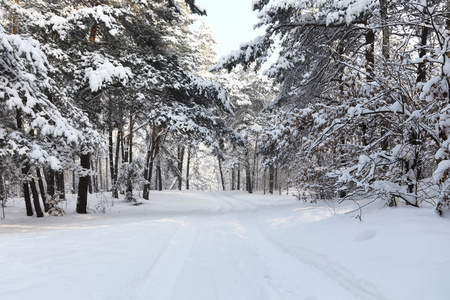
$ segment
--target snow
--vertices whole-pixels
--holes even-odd
[[[395,113],[402,112],[404,111],[404,107],[403,104],[398,101],[395,102],[395,103],[388,107],[388,111],[389,110]]]
[[[75,197],[70,197],[64,209],[68,213],[64,217],[26,218],[22,200],[11,201],[6,209],[6,219],[0,221],[0,300],[35,299],[156,299],[247,299],[332,299],[336,300],[369,299],[428,299],[441,300],[448,299],[450,291],[447,281],[450,275],[449,242],[450,219],[437,217],[433,210],[404,207],[393,209],[374,207],[364,212],[361,222],[355,219],[356,213],[343,214],[356,208],[356,204],[348,203],[338,207],[331,203],[311,204],[297,201],[291,196],[248,194],[241,192],[217,192],[211,193],[167,191],[151,193],[152,199],[139,206],[133,206],[119,201],[113,202],[104,194],[93,195],[90,201],[91,213],[84,215],[74,213]]]
[[[440,162],[437,167],[433,174],[433,180],[435,183],[439,183],[442,181],[447,179],[448,175],[448,171],[450,168],[450,160],[444,160]]]
[[[103,60],[105,61],[98,63],[97,61],[98,67],[94,70],[91,66],[85,70],[85,79],[89,81],[89,85],[92,92],[95,92],[102,88],[106,83],[112,83],[114,77],[118,78],[124,86],[127,83],[129,78],[133,76],[130,67],[123,67],[121,64],[115,65],[107,59]]]

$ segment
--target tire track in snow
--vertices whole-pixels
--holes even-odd
[[[388,298],[380,293],[376,287],[371,283],[363,279],[356,278],[353,273],[338,263],[331,260],[326,256],[314,251],[294,246],[290,248],[284,245],[278,243],[271,239],[263,230],[257,219],[253,219],[254,230],[258,231],[260,233],[255,235],[264,239],[269,247],[277,249],[291,259],[294,259],[300,262],[308,265],[321,272],[333,280],[343,288],[353,294],[357,299],[378,300],[387,300]]]
[[[128,290],[128,294],[126,299],[133,300],[143,299],[148,300],[162,300],[169,299],[173,292],[174,287],[188,257],[192,246],[199,231],[200,225],[183,221],[183,222],[172,237],[168,241],[163,249],[161,249],[157,258],[147,270],[142,278]]]
[[[126,297],[119,299],[142,300],[157,300],[180,299],[189,283],[193,282],[188,276],[197,274],[207,281],[203,282],[194,281],[200,289],[208,284],[210,289],[202,294],[192,291],[192,295],[202,295],[206,293],[209,297],[185,298],[188,299],[229,299],[222,296],[232,296],[236,299],[244,299],[240,296],[246,295],[246,300],[269,300],[332,299],[334,293],[344,299],[386,300],[370,282],[357,278],[347,269],[323,255],[307,249],[279,244],[269,237],[257,219],[258,213],[262,212],[262,206],[252,202],[222,195],[214,195],[208,206],[201,209],[204,213],[194,216],[186,215],[176,219],[180,224],[146,272],[128,289]],[[189,261],[189,257],[194,259],[205,250],[209,259],[220,259],[214,264],[220,272],[211,274],[195,265],[197,262]],[[208,248],[201,242],[202,238],[210,242]]]
[[[234,227],[240,229],[238,235],[241,235],[241,239],[235,243],[228,245],[227,250],[232,256],[236,258],[236,265],[245,281],[248,282],[248,286],[256,289],[252,299],[265,300],[291,300],[307,299],[311,300],[324,299],[329,299],[332,295],[326,292],[317,292],[305,287],[306,281],[300,282],[299,277],[308,277],[301,274],[305,268],[304,264],[293,258],[289,257],[289,255],[275,247],[262,237],[260,231],[255,229],[255,215],[260,207],[255,203],[246,201],[223,195],[214,195],[218,200],[225,203],[232,208],[231,213],[225,216],[221,224],[234,224]],[[303,296],[306,294],[312,294],[312,297]],[[317,293],[322,297],[316,298]]]
[[[230,282],[219,281],[216,288],[217,295],[226,295],[232,299],[265,300],[274,300],[279,299],[287,300],[276,286],[271,284],[269,275],[271,272],[264,263],[261,262],[255,254],[254,249],[250,247],[246,240],[246,234],[240,222],[235,219],[228,216],[222,216],[214,221],[207,230],[211,233],[216,231],[220,231],[220,238],[216,240],[218,246],[215,250],[219,257],[226,257],[231,268],[227,268],[228,275],[224,278],[232,278],[239,283],[240,287],[232,293],[230,287]],[[229,299],[221,297],[220,299]],[[241,289],[245,286],[245,290]]]
[[[256,216],[259,207],[253,203],[241,202],[237,199],[223,195],[215,197],[233,208],[238,207],[238,210],[246,210],[244,215],[240,216],[238,221],[242,224],[249,237],[248,241],[253,243],[254,252],[259,254],[256,256],[271,269],[273,273],[277,273],[277,277],[284,276],[277,270],[285,268],[292,268],[296,264],[299,268],[305,264],[320,272],[328,277],[338,284],[341,288],[350,293],[358,299],[377,300],[385,300],[388,298],[381,294],[373,284],[365,280],[356,278],[349,270],[325,256],[316,252],[303,248],[295,247],[289,248],[276,242],[268,237],[257,220]],[[278,280],[275,276],[271,277],[269,273],[266,278],[270,280],[270,284],[277,288],[282,293],[287,297],[292,293],[295,288],[291,285],[287,285],[285,280]],[[273,260],[273,257],[282,257],[282,266],[279,265],[280,261]]]

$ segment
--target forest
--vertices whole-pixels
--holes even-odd
[[[258,27],[264,28],[264,35],[242,43],[239,49],[218,59],[213,49],[214,35],[204,18],[207,13],[192,0],[76,0],[22,1],[0,0],[0,201],[4,212],[10,197],[24,197],[27,216],[62,215],[61,203],[68,194],[77,194],[76,213],[88,213],[88,194],[101,192],[137,205],[151,198],[154,190],[248,191],[271,194],[292,193],[301,201],[314,202],[334,199],[338,204],[363,198],[388,206],[433,207],[439,216],[448,212],[450,204],[450,0],[318,0],[253,0],[252,7],[258,14]],[[266,69],[270,57],[276,58]]]

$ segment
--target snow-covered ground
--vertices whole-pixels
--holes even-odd
[[[46,217],[41,219],[26,217],[23,205],[18,200],[8,204],[5,220],[0,220],[0,300],[34,299],[57,300],[78,300],[95,299],[122,300],[126,299],[147,300],[183,299],[196,300],[224,299],[229,300],[323,299],[340,300],[362,299],[423,300],[450,300],[450,219],[437,217],[432,209],[398,208],[378,209],[375,204],[365,212],[362,221],[355,219],[355,214],[343,214],[354,207],[350,203],[337,209],[324,203],[314,204],[302,203],[289,196],[246,194],[242,192],[204,193],[203,192],[151,192],[152,199],[139,206],[134,206],[118,201],[112,202],[102,195],[93,196],[90,204],[93,211],[105,209],[106,213],[90,213],[82,216],[74,213],[74,200],[68,200],[65,217]]]

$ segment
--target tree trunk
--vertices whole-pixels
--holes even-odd
[[[124,163],[128,162],[128,148],[127,141],[124,137],[124,133],[122,129],[121,134],[121,143],[122,159],[122,163]]]
[[[263,193],[266,194],[266,168],[265,166],[263,173]]]
[[[26,209],[27,216],[33,216],[33,209],[31,201],[30,192],[28,183],[28,179],[26,178],[28,175],[29,170],[29,166],[26,165],[26,166],[22,168],[22,175],[24,175],[23,184],[23,188],[24,198]]]
[[[104,185],[102,173],[102,165],[100,156],[97,160],[97,175],[98,179],[97,188],[97,192],[105,190],[104,189]]]
[[[32,193],[34,207],[36,212],[36,216],[39,218],[44,216],[43,212],[42,211],[39,199],[39,194],[36,185],[35,179],[33,177],[30,182],[30,186]]]
[[[150,162],[148,168],[148,174],[147,176],[148,184],[145,185],[147,186],[144,186],[144,194],[145,192],[145,187],[148,187],[146,191],[147,193],[146,197],[143,198],[147,200],[149,199],[149,195],[150,185],[153,175],[154,163],[154,159],[151,154],[150,158]]]
[[[379,1],[380,7],[380,13],[382,29],[382,55],[386,61],[390,58],[390,52],[389,54],[390,46],[390,29],[387,23],[388,13],[388,5],[387,0],[381,0]]]
[[[253,159],[252,176],[252,180],[253,190],[258,190],[258,178],[259,174],[257,174],[257,170],[258,166],[257,161],[258,163],[258,145],[256,141],[255,143],[254,155]]]
[[[53,198],[55,195],[55,173],[53,169],[49,168],[48,168],[46,172],[47,174],[46,178],[47,184],[47,194],[49,198],[49,200],[53,199]]]
[[[145,170],[144,171],[144,178],[148,182],[144,186],[144,190],[143,195],[144,199],[149,200],[149,193],[151,181],[153,173],[154,166],[155,160],[159,153],[159,149],[160,145],[161,137],[163,130],[162,128],[157,128],[154,124],[153,127],[151,137],[150,144],[147,150]],[[155,181],[155,186],[158,182],[158,177]]]
[[[246,182],[246,189],[250,194],[253,193],[253,190],[251,176],[250,162],[248,160],[247,154],[246,157],[247,160],[245,164],[245,168]]]
[[[129,154],[128,162],[131,164],[133,160],[133,151],[132,153],[133,147],[132,149],[133,143],[133,127],[134,123],[132,114],[131,116],[130,114],[130,129],[129,136],[128,140],[129,144],[128,156]],[[132,202],[134,201],[133,194],[133,183],[130,177],[130,175],[127,181],[126,201],[128,202]]]
[[[155,138],[155,134],[156,128],[154,124],[153,127],[152,132],[147,151],[146,158],[146,162],[144,172],[144,178],[147,182],[144,185],[143,198],[147,200],[149,200],[149,194],[152,175],[153,170],[153,155]]]
[[[271,165],[273,164],[269,165],[269,193],[272,194],[273,194],[274,188],[274,169],[275,169],[273,165]]]
[[[177,173],[178,181],[178,189],[181,190],[182,188],[182,174],[183,166],[184,154],[185,150],[184,146],[178,146],[178,156],[177,154],[178,161],[177,159],[178,165],[178,175]]]
[[[2,208],[2,217],[4,220],[5,216],[5,202],[7,197],[6,196],[6,188],[4,183],[3,174],[0,173],[0,204]]]
[[[118,199],[119,197],[118,189],[117,185],[117,181],[119,170],[119,161],[120,151],[122,131],[118,130],[117,134],[116,145],[116,150],[114,164],[114,177],[112,177],[112,194],[113,198]],[[112,170],[111,173],[113,173]]]
[[[40,169],[38,167],[36,170],[38,181],[39,189],[44,206],[44,211],[47,212],[49,211],[49,206],[47,201],[47,197],[44,186],[43,180]]]
[[[241,177],[240,174],[241,176],[240,164],[238,164],[237,173],[237,190],[240,190],[241,187],[240,186]]]
[[[150,149],[153,147],[149,146],[147,151],[146,158],[145,162],[146,160],[144,171],[144,178],[146,181],[144,185],[143,196],[144,199],[149,200],[149,193],[151,181],[151,174],[152,170],[151,161],[151,154],[152,150]],[[152,143],[151,140],[150,143]]]
[[[90,31],[90,35],[89,40],[90,42],[94,42],[96,38],[97,34],[98,24],[96,23],[94,23],[94,26],[93,24]]]
[[[89,176],[89,180],[88,191],[89,194],[93,194],[93,185],[94,175],[90,175],[92,176]],[[93,174],[95,171],[95,165],[92,160],[91,158],[90,164],[92,172]]]
[[[64,175],[64,171],[59,171],[55,173],[56,177],[56,183],[57,191],[60,200],[65,200],[65,190]]]
[[[369,29],[366,34],[365,36],[366,40],[365,42],[367,47],[365,57],[366,55],[366,78],[367,82],[373,82],[373,81],[375,77],[374,71],[375,57],[374,52],[375,34],[373,30]]]
[[[159,184],[159,178],[158,171],[158,167],[157,165],[155,172],[156,173],[155,176],[155,183],[154,190],[158,190]]]
[[[231,170],[231,190],[235,190],[236,188],[236,184],[235,179],[236,181],[235,174],[235,170],[234,166]]]
[[[275,168],[274,171],[274,190],[278,190],[279,186],[278,173],[278,168]]]
[[[74,171],[72,171],[72,194],[75,194],[77,190],[76,176],[76,172]]]
[[[28,164],[25,164],[25,165],[21,170],[23,177],[23,188],[24,198],[26,209],[27,216],[33,216],[33,212],[30,195],[27,176],[30,168]],[[20,109],[16,109],[16,125],[18,130],[22,130],[22,113]]]
[[[105,160],[105,189],[106,191],[110,191],[109,186],[109,182],[108,177],[109,179],[108,173],[109,161],[108,157],[106,157]]]
[[[220,156],[218,156],[219,173],[220,178],[222,187],[222,190],[225,191],[225,185],[223,173],[222,166],[222,164]]]
[[[90,155],[88,152],[87,154],[83,154],[80,156],[81,162],[81,166],[83,169],[82,173],[79,179],[78,192],[76,211],[78,213],[82,214],[86,214],[87,212],[87,200],[88,192],[89,178],[89,174],[87,174],[90,168]]]
[[[133,117],[134,116],[130,115],[130,124],[129,141],[129,162],[131,163],[133,160],[133,146],[134,128],[134,122]]]
[[[161,191],[162,191],[162,174],[161,169],[160,160],[158,160],[157,167],[158,184],[159,184],[158,190]]]
[[[191,147],[189,145],[188,150],[188,152],[186,166],[186,190],[189,190],[190,186],[189,187],[190,170],[191,151]]]

